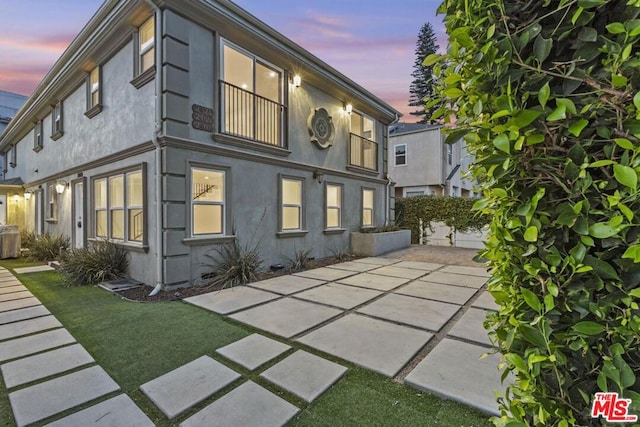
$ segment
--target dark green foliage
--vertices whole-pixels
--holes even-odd
[[[425,100],[430,101],[435,97],[434,90],[435,78],[433,74],[433,67],[430,65],[424,65],[423,61],[428,55],[436,53],[439,47],[437,44],[436,36],[430,23],[426,23],[421,27],[416,45],[414,69],[412,73],[413,80],[410,86],[410,93],[409,106],[416,107],[420,109],[409,113],[420,118],[419,123],[430,123],[432,114],[437,107],[432,105],[425,109]]]
[[[21,248],[32,250],[31,249],[35,244],[36,240],[36,236],[37,237],[35,233],[24,229],[20,229],[21,243]]]
[[[52,261],[58,259],[60,255],[60,253],[66,251],[69,247],[70,243],[68,238],[62,235],[46,233],[36,237],[31,243],[29,255],[32,259],[40,261]]]
[[[209,260],[202,266],[209,271],[211,278],[206,285],[221,285],[225,287],[232,287],[252,282],[256,280],[256,274],[260,271],[263,261],[260,255],[257,245],[242,247],[236,238],[232,243],[226,244],[215,248],[204,256]]]
[[[615,391],[634,402],[629,412],[640,415],[640,195],[637,176],[640,171],[640,1],[587,0],[552,2],[543,0],[499,2],[445,0],[441,7],[450,38],[447,55],[426,58],[444,74],[440,91],[444,107],[436,115],[457,114],[459,130],[475,158],[474,177],[482,183],[484,197],[476,207],[492,218],[491,231],[484,257],[490,260],[493,275],[488,288],[502,308],[488,320],[511,373],[518,378],[502,402],[503,417],[494,421],[498,425],[600,425],[590,417],[591,402],[596,391]]]
[[[311,267],[314,259],[311,255],[312,251],[307,249],[302,249],[300,250],[295,250],[294,257],[288,260],[287,269],[291,272],[297,272],[305,270]]]
[[[338,248],[336,249],[332,249],[331,252],[336,260],[340,262],[350,261],[354,256],[349,252],[349,248]]]
[[[69,251],[61,258],[60,265],[60,271],[66,284],[72,286],[89,285],[111,280],[120,279],[126,277],[129,265],[129,255],[127,250],[109,241],[95,242],[88,248],[73,249]]]
[[[430,222],[443,222],[461,232],[479,230],[488,224],[491,220],[488,216],[473,212],[472,208],[477,199],[443,196],[415,196],[396,200],[396,222],[400,227],[411,229],[412,243],[418,243],[419,237],[419,222],[422,218],[424,226],[428,227]]]

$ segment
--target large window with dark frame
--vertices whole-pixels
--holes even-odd
[[[152,16],[139,27],[138,38],[138,72],[140,75],[155,65],[155,20]]]
[[[220,132],[254,141],[276,146],[284,146],[284,122],[286,115],[285,107],[282,102],[283,94],[283,71],[254,55],[224,40],[222,46],[220,93],[221,111]]]
[[[101,67],[96,65],[89,73],[86,80],[87,111],[84,114],[89,118],[91,118],[98,114],[102,109]]]
[[[375,122],[372,118],[354,111],[351,114],[351,128],[349,154],[349,164],[358,167],[375,171],[378,171],[378,146],[375,140]]]
[[[303,226],[303,180],[294,178],[281,178],[281,231],[289,231],[302,230]]]
[[[144,214],[145,204],[143,170],[137,169],[94,179],[93,183],[94,237],[124,242],[139,243],[144,242]]]
[[[364,188],[362,194],[362,226],[369,227],[374,226],[374,206],[375,190]]]
[[[342,185],[328,184],[326,186],[326,229],[336,228],[340,228],[342,225]]]
[[[225,181],[226,175],[225,171],[221,170],[198,167],[192,167],[191,172],[191,234],[195,237],[221,235],[225,235],[225,189],[226,185]]]

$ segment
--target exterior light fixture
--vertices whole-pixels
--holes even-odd
[[[352,104],[349,103],[344,106],[344,110],[347,114],[351,114],[353,110],[353,108]]]
[[[58,194],[62,194],[65,190],[66,186],[66,182],[62,181],[57,183],[56,182],[55,189]]]
[[[297,74],[293,76],[292,82],[295,87],[299,87],[301,86],[301,82],[302,80],[300,75]]]
[[[24,196],[25,200],[30,200],[32,195],[32,193],[30,192],[25,192]]]
[[[14,201],[17,202],[18,202],[20,197],[19,196],[16,192],[14,195]]]
[[[316,169],[313,173],[313,177],[318,183],[322,183],[324,178],[324,176],[323,172],[318,169]]]

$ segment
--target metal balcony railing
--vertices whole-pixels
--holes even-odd
[[[352,133],[350,134],[349,153],[348,165],[378,171],[378,164],[377,160],[378,156],[378,144],[375,142]]]
[[[283,131],[286,106],[221,80],[220,85],[220,132],[262,143],[278,146],[284,146]]]

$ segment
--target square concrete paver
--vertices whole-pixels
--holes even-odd
[[[319,280],[330,281],[335,281],[355,274],[355,271],[350,271],[326,267],[318,268],[300,272],[293,275],[295,276],[306,277]]]
[[[184,299],[184,301],[221,314],[226,314],[281,297],[280,295],[265,291],[244,286],[236,286],[236,287],[208,293]]]
[[[346,309],[350,309],[366,302],[382,294],[381,292],[374,290],[343,285],[341,284],[331,283],[299,293],[293,297]]]
[[[288,345],[259,334],[253,334],[249,336],[216,350],[216,352],[224,356],[228,359],[245,367],[250,370],[254,370],[263,364],[277,357],[292,348]]]
[[[460,308],[460,306],[452,304],[401,295],[390,294],[370,304],[359,309],[358,312],[369,315],[388,320],[435,331],[440,330],[444,325]]]
[[[0,278],[0,288],[12,287],[14,286],[21,285],[21,282],[17,279],[16,279],[12,277],[10,278],[5,278],[7,279]]]
[[[0,302],[10,301],[20,299],[26,298],[33,297],[33,295],[30,291],[26,290],[25,291],[9,293],[4,294],[0,294]]]
[[[140,386],[140,390],[170,419],[203,400],[240,378],[240,374],[207,356],[203,356]]]
[[[396,265],[392,265],[390,266],[385,266],[371,271],[368,273],[379,275],[389,276],[399,278],[412,279],[410,280],[416,279],[428,273],[427,271],[421,270],[404,268],[396,267]]]
[[[363,272],[371,270],[382,266],[383,265],[366,263],[351,261],[349,262],[343,262],[328,266],[329,268],[333,268],[350,271],[359,272]]]
[[[462,266],[450,265],[443,267],[440,271],[448,273],[461,274],[471,275],[476,276],[488,278],[490,274],[485,267],[472,267]]]
[[[500,381],[501,374],[497,367],[500,362],[500,355],[492,354],[483,359],[479,359],[482,355],[488,352],[488,348],[445,338],[408,375],[405,379],[405,383],[415,388],[461,402],[495,415],[499,413],[494,390],[499,390],[503,392],[505,388]]]
[[[36,306],[20,309],[8,311],[0,313],[0,324],[4,324],[13,322],[23,320],[34,318],[50,314],[50,313],[44,306],[40,305],[36,305]]]
[[[266,304],[231,315],[231,318],[241,322],[272,333],[288,338],[298,334],[326,321],[342,313],[341,310],[312,303],[289,298],[271,302]]]
[[[484,329],[483,324],[487,315],[487,311],[475,308],[470,308],[456,323],[453,328],[449,331],[448,335],[464,339],[489,346],[492,345],[488,335],[488,331]]]
[[[322,394],[342,377],[346,373],[347,368],[335,363],[301,350],[299,350],[265,371],[260,376],[308,402],[311,402]]]
[[[298,339],[298,341],[309,346],[349,361],[355,364],[390,377],[395,376],[400,370],[432,337],[430,333],[356,314],[350,314]]]
[[[118,426],[137,427],[152,427],[155,425],[126,394],[122,394],[97,404],[47,425],[46,427],[114,427]]]
[[[380,266],[384,266],[394,264],[400,261],[399,259],[388,258],[378,257],[368,257],[366,258],[358,259],[353,262],[372,264]]]
[[[408,268],[412,269],[416,269],[426,271],[432,271],[444,266],[442,264],[432,263],[416,261],[402,261],[394,265],[394,267]]]
[[[423,298],[463,305],[478,291],[476,289],[421,281],[415,281],[395,291],[395,292],[400,294]]]
[[[23,384],[76,368],[80,366],[89,364],[95,361],[84,348],[79,344],[75,344],[13,361],[0,366],[7,389]]]
[[[95,366],[10,393],[9,398],[15,419],[18,426],[23,426],[48,417],[120,389],[118,386],[101,367]]]
[[[283,426],[300,410],[298,408],[255,383],[250,380],[238,387],[183,422],[180,426],[187,427],[216,426],[221,427],[272,427]]]
[[[32,273],[49,271],[53,271],[55,269],[54,268],[48,265],[40,265],[42,266],[23,267],[14,269],[15,273],[18,274]]]
[[[284,275],[269,279],[252,283],[247,286],[249,286],[284,295],[287,295],[318,286],[327,282],[326,281],[291,275]]]
[[[490,293],[485,291],[472,303],[472,306],[489,310],[498,311],[500,307],[495,301],[493,297]]]
[[[0,362],[11,359],[37,353],[41,351],[73,343],[76,341],[66,329],[58,329],[50,331],[11,340],[0,343]]]
[[[10,301],[0,302],[0,312],[5,312],[10,310],[14,310],[29,307],[39,305],[41,304],[37,298],[33,297],[24,298]]]
[[[396,288],[410,281],[410,279],[406,279],[372,274],[367,273],[363,273],[354,276],[339,280],[338,283],[346,284],[348,285],[368,288],[383,291],[388,291]]]
[[[28,291],[26,290],[28,289],[21,285],[11,285],[13,286],[1,287],[0,288],[0,294],[7,294],[19,292],[24,291]]]
[[[420,280],[437,283],[475,288],[479,288],[483,286],[487,279],[483,277],[449,273],[439,271],[428,274],[420,279]]]
[[[52,329],[62,327],[62,324],[52,315],[45,316],[2,325],[0,325],[0,340],[5,340],[11,338],[22,336],[49,329]]]

